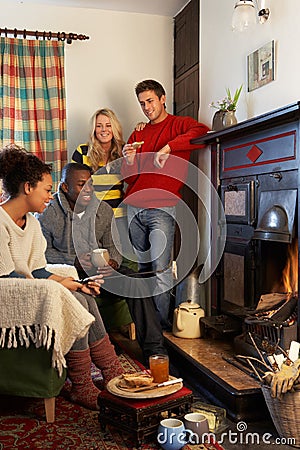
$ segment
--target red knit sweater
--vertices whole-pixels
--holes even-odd
[[[176,205],[180,197],[180,190],[185,181],[187,173],[189,159],[191,151],[205,147],[202,145],[191,145],[190,140],[206,134],[209,129],[206,125],[198,122],[190,117],[176,116],[169,114],[162,122],[155,124],[148,123],[142,131],[134,131],[129,138],[128,143],[144,141],[144,143],[138,151],[133,165],[127,165],[124,158],[122,168],[122,174],[128,186],[125,195],[125,203],[139,207],[151,208]],[[154,152],[156,152],[167,144],[171,147],[171,151],[170,155],[163,168],[158,168],[154,166]]]

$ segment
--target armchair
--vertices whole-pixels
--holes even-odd
[[[66,376],[66,365],[64,356],[71,348],[75,340],[85,335],[94,318],[89,312],[85,310],[72,294],[60,284],[52,280],[1,278],[0,283],[0,394],[31,397],[39,397],[44,399],[46,418],[47,422],[53,422],[55,418],[55,398],[59,393],[64,383]]]

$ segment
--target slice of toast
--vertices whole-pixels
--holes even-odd
[[[119,386],[131,388],[135,388],[145,386],[149,386],[151,385],[153,381],[153,377],[151,375],[141,372],[137,372],[139,373],[125,373],[123,374],[121,380],[120,378]]]

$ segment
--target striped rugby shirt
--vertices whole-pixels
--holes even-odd
[[[124,194],[123,186],[124,184],[120,173],[121,169],[121,159],[113,161],[106,166],[103,163],[99,163],[99,168],[92,176],[95,194],[99,200],[104,200],[113,208],[114,214],[116,219],[125,216],[126,214],[124,207],[119,207],[119,204],[122,202]],[[72,155],[72,162],[81,163],[91,167],[91,163],[88,154],[88,144],[80,144]]]

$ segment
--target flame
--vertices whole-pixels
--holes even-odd
[[[287,262],[285,267],[282,273],[282,283],[284,288],[284,292],[295,295],[298,291],[298,240],[294,239],[291,244],[288,245],[287,256]]]

